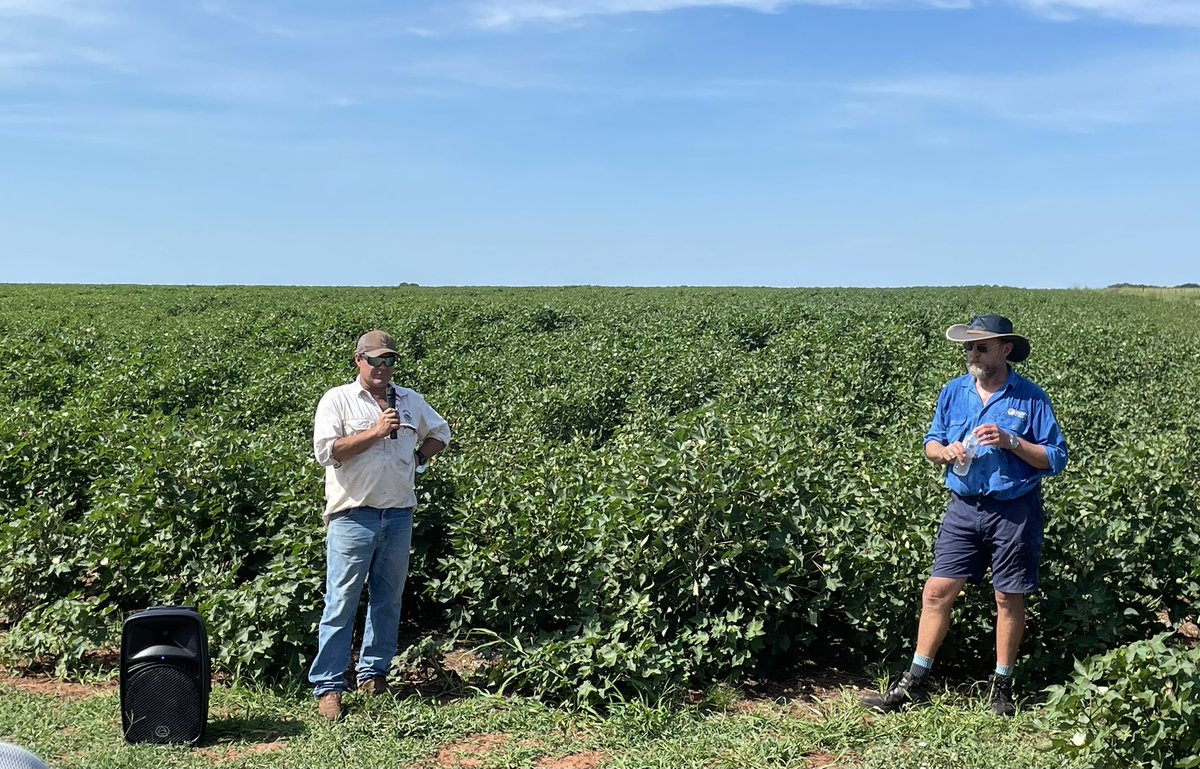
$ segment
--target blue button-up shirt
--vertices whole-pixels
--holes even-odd
[[[947,469],[946,484],[949,489],[963,496],[987,495],[999,499],[1014,499],[1037,488],[1042,477],[1059,474],[1067,465],[1067,446],[1054,414],[1049,398],[1040,387],[1010,369],[1006,384],[984,405],[976,389],[974,378],[968,374],[950,381],[941,391],[932,423],[924,442],[936,441],[944,445],[963,440],[967,434],[982,424],[995,423],[1003,430],[1045,448],[1050,466],[1050,470],[1040,470],[1023,461],[1010,451],[997,446],[982,448],[975,457],[966,475],[961,476]]]

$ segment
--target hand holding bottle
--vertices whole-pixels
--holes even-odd
[[[960,476],[965,476],[968,472],[973,460],[980,448],[980,442],[978,437],[973,433],[968,433],[961,443],[963,450],[961,458],[952,465],[953,472]]]

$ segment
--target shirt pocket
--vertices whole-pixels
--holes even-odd
[[[354,435],[368,430],[372,428],[377,424],[377,420],[373,419],[355,419],[353,420],[348,420],[346,424],[348,432],[347,436]]]
[[[946,433],[949,444],[963,441],[969,431],[969,420],[962,419],[952,421],[948,423]]]
[[[1004,431],[1021,437],[1025,436],[1028,423],[1028,417],[1025,412],[1015,409],[1008,409],[1007,413],[1000,414],[995,423]]]

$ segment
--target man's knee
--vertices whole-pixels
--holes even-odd
[[[928,609],[936,610],[949,608],[954,603],[965,584],[965,580],[958,580],[934,577],[927,580],[925,584],[922,596],[923,605]]]
[[[1012,613],[1023,612],[1025,605],[1025,596],[1021,593],[1008,593],[996,591],[995,598],[998,611]]]

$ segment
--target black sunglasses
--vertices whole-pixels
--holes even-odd
[[[397,355],[388,355],[379,357],[367,356],[365,355],[361,358],[366,361],[370,366],[375,367],[383,366],[390,367],[394,367],[397,360]]]
[[[974,350],[982,354],[986,354],[994,347],[1004,342],[996,343],[972,342],[968,342],[963,344],[964,351],[967,352]]]

